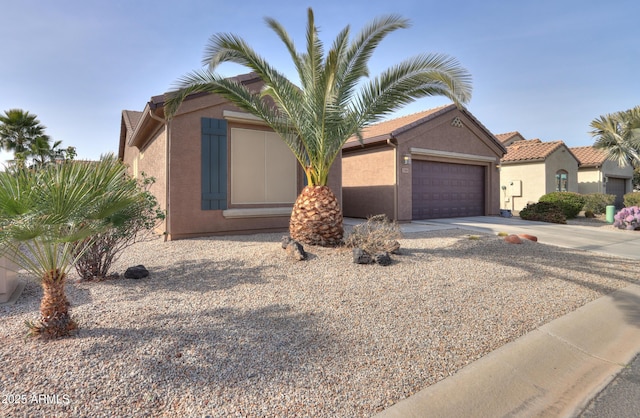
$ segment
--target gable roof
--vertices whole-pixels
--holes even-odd
[[[579,162],[582,167],[599,167],[607,160],[608,156],[605,150],[599,149],[592,146],[582,146],[580,147],[574,147],[570,148],[571,152],[575,155]]]
[[[560,140],[548,142],[543,142],[539,139],[533,139],[531,140],[523,140],[517,141],[507,147],[507,154],[502,158],[501,162],[505,163],[526,162],[543,161],[550,155],[559,148],[564,147],[573,155],[567,146]]]
[[[503,144],[513,138],[519,136],[524,139],[524,137],[517,131],[512,131],[514,132],[510,132],[499,134],[495,134],[496,138]]]
[[[344,145],[342,149],[348,149],[362,146],[363,145],[385,142],[408,130],[434,119],[439,116],[459,108],[454,104],[449,104],[431,109],[392,119],[368,126],[362,130],[363,142],[361,145],[356,136],[349,138]],[[462,113],[477,124],[503,153],[507,150],[496,137],[466,109],[460,108]]]

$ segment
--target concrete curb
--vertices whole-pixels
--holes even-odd
[[[640,285],[631,285],[589,303],[575,311],[553,321],[492,352],[447,378],[394,405],[376,416],[380,418],[403,417],[486,417],[509,416],[544,416],[569,417],[577,415],[640,351]]]

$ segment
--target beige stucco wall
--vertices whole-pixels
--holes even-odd
[[[503,164],[500,169],[501,199],[503,209],[509,209],[514,211],[518,211],[525,207],[529,202],[537,202],[540,196],[546,194],[546,182],[544,181],[546,174],[544,162],[535,162],[524,164]],[[518,191],[514,191],[511,183],[520,182],[521,187],[515,186]],[[512,195],[517,193],[521,192],[520,196]],[[505,186],[505,190],[501,189]]]
[[[502,155],[500,147],[493,142],[483,129],[461,111],[455,109],[397,135],[398,146],[397,151],[398,159],[397,220],[402,221],[412,220],[412,182],[411,165],[402,164],[403,155],[411,155],[412,159],[479,165],[485,167],[485,215],[495,215],[499,213],[500,206],[499,195],[500,180],[497,166]],[[463,123],[462,127],[453,126],[452,121],[457,117]],[[414,150],[422,150],[426,153],[417,152]]]
[[[616,162],[611,160],[606,160],[601,167],[587,167],[579,168],[577,177],[579,186],[579,193],[587,194],[588,193],[606,193],[606,187],[604,183],[604,178],[620,178],[625,179],[625,190],[629,193],[632,189],[633,167],[629,165],[622,167]]]
[[[554,192],[556,188],[556,172],[560,170],[567,170],[568,192],[579,192],[578,181],[578,164],[576,158],[564,147],[560,147],[543,161],[523,163],[507,163],[501,165],[500,174],[500,185],[506,187],[506,198],[505,191],[501,189],[502,208],[519,211],[529,203],[538,202],[539,198],[545,194]],[[515,181],[521,181],[521,196],[514,196],[511,191],[513,186],[510,184]]]
[[[357,150],[343,154],[342,163],[343,176],[342,181],[343,205],[344,216],[348,217],[363,218],[379,214],[385,214],[391,219],[395,219],[395,150],[387,145],[371,149]]]

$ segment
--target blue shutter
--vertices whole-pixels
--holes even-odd
[[[201,122],[202,128],[202,139],[201,143],[202,147],[202,210],[223,210],[227,208],[227,121],[222,119],[202,118]]]

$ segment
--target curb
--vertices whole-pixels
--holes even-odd
[[[406,417],[443,417],[542,416],[572,417],[581,412],[588,404],[640,351],[640,285],[631,285],[593,301],[562,317],[558,318],[503,346],[465,367],[454,375],[426,388],[375,416],[379,418]]]

